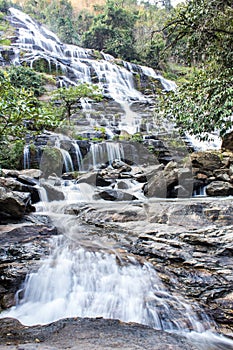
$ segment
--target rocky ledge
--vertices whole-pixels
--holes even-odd
[[[153,264],[164,284],[170,292],[182,294],[192,305],[196,303],[203,308],[206,312],[216,323],[224,333],[232,333],[233,327],[233,316],[232,312],[233,306],[232,290],[233,284],[233,265],[232,260],[233,248],[232,244],[233,230],[233,205],[231,199],[214,199],[210,198],[196,199],[188,200],[184,199],[176,200],[150,200],[146,202],[110,202],[92,203],[67,206],[66,212],[77,217],[83,236],[71,237],[72,239],[83,240],[87,239],[108,242],[108,246],[112,245],[114,249],[121,248],[120,254],[126,254],[130,253],[136,256],[140,256]],[[89,224],[89,229],[85,236],[81,224]]]
[[[155,330],[143,325],[133,324],[128,324],[115,320],[93,319],[65,319],[43,326],[25,327],[16,320],[7,318],[9,319],[2,319],[0,325],[0,350],[62,350],[66,349],[75,350],[95,350],[114,349],[137,350],[197,350],[201,348],[195,345],[194,341],[183,336]],[[203,338],[202,342],[205,346],[204,350],[213,349],[220,349],[220,348],[209,347]],[[231,345],[223,347],[226,350],[233,349]]]
[[[52,245],[51,236],[56,235],[57,234],[57,230],[50,222],[46,216],[38,216],[31,214],[17,223],[10,223],[7,225],[0,225],[0,239],[1,243],[0,254],[0,276],[1,280],[0,293],[0,311],[9,307],[15,304],[15,296],[20,287],[25,279],[26,275],[30,272],[37,271],[41,259],[49,254]]]

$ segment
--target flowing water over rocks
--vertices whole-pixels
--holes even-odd
[[[19,295],[18,304],[8,311],[2,313],[1,317],[16,317],[25,325],[45,324],[64,318],[71,317],[116,318],[122,321],[144,324],[162,331],[179,332],[181,341],[185,330],[192,330],[196,333],[188,333],[188,349],[233,349],[233,342],[212,333],[207,329],[217,330],[213,318],[220,324],[223,314],[228,312],[231,301],[232,272],[231,257],[232,217],[228,215],[232,210],[231,200],[210,202],[193,200],[167,201],[155,200],[128,202],[84,201],[81,197],[79,202],[67,200],[38,204],[38,215],[50,215],[53,222],[62,236],[58,236],[51,255],[44,261],[38,271],[29,274]],[[162,349],[166,341],[166,336],[163,343],[158,349]],[[39,331],[46,332],[46,326]],[[182,344],[178,349],[186,349]]]
[[[233,349],[233,341],[217,333],[232,335],[232,286],[233,280],[232,249],[233,220],[231,199],[191,199],[193,180],[189,163],[182,161],[187,154],[187,149],[171,143],[166,149],[162,141],[153,136],[143,141],[150,147],[164,153],[162,157],[155,160],[148,151],[132,144],[114,143],[101,143],[77,142],[66,137],[50,134],[40,137],[45,146],[49,140],[59,154],[61,161],[56,163],[54,169],[48,158],[38,155],[42,172],[31,181],[23,174],[15,173],[12,179],[1,178],[3,197],[0,209],[8,226],[1,227],[1,270],[2,274],[1,297],[1,323],[0,349],[106,349],[190,349],[208,350]],[[18,29],[10,56],[11,63],[21,64],[25,62],[33,67],[42,62],[47,66],[49,73],[55,70],[58,74],[58,86],[73,84],[80,82],[96,82],[103,88],[105,97],[112,99],[110,111],[95,120],[108,127],[109,123],[131,133],[148,128],[153,119],[148,119],[144,125],[135,113],[139,110],[149,117],[151,97],[146,95],[142,85],[140,93],[136,87],[135,75],[151,80],[152,92],[159,86],[166,90],[175,89],[175,83],[166,80],[151,69],[126,62],[116,63],[113,57],[100,52],[101,60],[93,51],[61,43],[55,35],[18,10],[11,9],[10,20]],[[231,195],[231,162],[230,157],[223,170],[223,160],[216,156],[202,170],[202,154],[195,160],[197,180],[206,185],[211,181],[228,181],[227,195]],[[74,170],[93,170],[69,182],[69,174],[60,175]],[[31,167],[30,148],[27,144],[24,151],[24,168]],[[120,111],[120,119],[117,124],[111,110],[112,106]],[[15,203],[15,212],[8,210],[9,201]],[[34,210],[31,201],[37,206],[37,214],[24,215]],[[82,101],[82,105],[89,111],[89,101]],[[177,200],[166,200],[167,196],[181,198]],[[16,317],[24,326],[17,321],[6,317]],[[12,295],[17,291],[15,302]],[[85,123],[94,123],[86,118]],[[43,173],[44,179],[37,180]],[[43,201],[39,202],[38,193]]]

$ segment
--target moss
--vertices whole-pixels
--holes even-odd
[[[38,72],[46,73],[51,75],[60,75],[62,74],[62,70],[59,68],[52,62],[49,63],[46,59],[40,58],[39,59],[34,61],[33,64],[33,69],[37,71]]]
[[[0,39],[0,45],[3,46],[10,46],[11,45],[11,41],[8,39]]]

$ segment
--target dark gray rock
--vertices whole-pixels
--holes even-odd
[[[223,150],[228,150],[233,151],[233,132],[231,131],[232,132],[228,133],[223,137],[222,146],[221,146]]]
[[[1,218],[10,218],[19,219],[23,217],[25,213],[33,211],[35,211],[34,207],[31,206],[31,198],[30,193],[27,193],[15,191],[11,191],[8,189],[4,187],[0,187],[0,214]]]
[[[206,188],[206,192],[208,196],[228,196],[233,195],[233,185],[230,184],[230,183],[223,181],[212,181]]]
[[[75,350],[79,349],[92,350],[116,349],[139,350],[193,350],[198,349],[190,339],[178,334],[173,334],[149,328],[149,327],[132,323],[127,324],[116,320],[71,318],[57,321],[48,325],[42,326],[25,327],[16,320],[8,318],[0,320],[0,339],[1,349],[5,349],[6,345],[8,350],[18,349],[59,350],[68,349]],[[229,347],[224,349],[228,350],[233,349]],[[28,343],[20,347],[20,344]]]
[[[107,201],[127,201],[136,200],[137,198],[133,195],[129,193],[118,190],[108,189],[105,190],[100,192],[99,193],[94,195],[94,199],[99,199],[101,198]]]

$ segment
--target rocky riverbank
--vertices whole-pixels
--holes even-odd
[[[3,310],[15,304],[15,294],[20,288],[27,274],[37,270],[41,263],[40,260],[47,256],[53,248],[52,236],[63,233],[63,225],[67,224],[63,218],[68,215],[71,223],[77,230],[66,232],[66,238],[89,249],[113,251],[124,260],[131,256],[141,262],[148,261],[152,264],[169,292],[175,295],[181,295],[193,305],[196,312],[201,308],[216,323],[215,330],[229,335],[233,335],[233,304],[232,300],[233,272],[232,256],[233,252],[232,240],[233,232],[233,206],[231,197],[203,197],[189,198],[189,187],[197,180],[212,183],[219,181],[220,172],[228,175],[222,181],[232,187],[232,158],[228,152],[222,159],[218,154],[199,153],[192,157],[192,164],[196,166],[191,173],[188,167],[179,168],[174,160],[165,165],[161,164],[136,167],[121,161],[115,161],[110,165],[74,178],[73,174],[63,174],[63,180],[54,175],[40,182],[47,194],[49,202],[44,210],[63,207],[58,230],[45,213],[35,213],[34,205],[38,202],[40,193],[39,178],[42,173],[38,170],[14,171],[3,170],[0,182],[3,194],[0,199],[1,223],[0,229],[1,249],[1,261],[0,268],[2,284],[0,289],[1,309]],[[29,342],[25,349],[35,346],[39,349],[54,346],[56,350],[62,348],[59,330],[57,340],[53,338],[55,343],[50,342],[50,337],[41,339],[36,332],[46,332],[57,327],[56,323],[51,326],[35,328],[24,328],[14,321],[1,320],[0,327],[5,327],[7,321],[13,331],[10,341],[6,333],[1,343],[15,348],[15,342]],[[156,333],[163,345],[157,345],[160,350],[169,346],[173,349],[195,349],[195,347],[184,347],[183,340],[173,343],[174,337],[165,333]],[[93,190],[90,195],[86,192],[83,200],[70,203],[67,196],[73,190],[75,194],[84,185]],[[138,329],[146,330],[143,326],[127,325],[129,334]],[[177,187],[178,198],[166,199],[168,189],[172,194]],[[150,343],[139,343],[137,348],[150,349]],[[106,348],[114,348],[115,336],[111,335],[113,343],[106,343]],[[98,320],[88,321],[77,320],[84,327],[85,322],[96,322],[94,327],[98,327]],[[156,191],[162,189],[164,198],[156,198]],[[101,321],[103,329],[107,329],[111,321]],[[85,349],[91,346],[84,336]],[[105,344],[103,341],[96,349],[104,348]],[[19,340],[17,328],[23,333]],[[32,345],[36,338],[40,340],[36,345]],[[66,329],[66,321],[58,321],[62,323]],[[116,323],[121,330],[124,325]],[[72,320],[68,321],[73,325],[76,321]],[[132,183],[137,186],[133,191]]]
[[[115,349],[138,350],[197,350],[198,348],[194,345],[192,341],[183,336],[155,330],[142,325],[132,324],[128,324],[115,320],[93,319],[83,319],[78,318],[74,319],[66,319],[55,322],[49,325],[43,326],[26,327],[21,325],[18,321],[11,319],[3,319],[0,323],[0,350],[62,350],[66,349],[75,350],[94,350]],[[207,346],[205,350],[210,349]],[[226,349],[233,349],[229,347]]]

